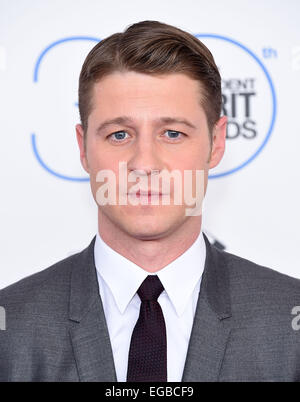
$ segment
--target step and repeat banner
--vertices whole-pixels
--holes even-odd
[[[81,166],[74,127],[79,121],[77,97],[79,71],[88,51],[99,41],[115,32],[121,32],[130,24],[144,20],[156,20],[174,25],[191,33],[204,42],[213,53],[222,77],[223,95],[223,113],[228,116],[228,125],[225,155],[221,163],[210,171],[207,194],[204,202],[203,231],[220,248],[292,276],[300,277],[299,248],[300,162],[300,2],[296,0],[279,1],[275,0],[251,1],[154,0],[150,2],[138,0],[0,0],[0,124],[1,134],[0,263],[0,289],[87,247],[97,230],[97,207],[91,194],[88,177]]]

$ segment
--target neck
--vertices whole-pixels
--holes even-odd
[[[98,211],[98,228],[99,234],[102,239],[109,247],[148,272],[152,273],[158,271],[173,261],[186,251],[195,241],[199,235],[201,228],[202,216],[194,216],[190,217],[179,226],[176,230],[169,234],[152,240],[146,240],[135,237],[125,232],[106,217],[106,215]]]

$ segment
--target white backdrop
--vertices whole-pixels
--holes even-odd
[[[30,274],[41,270],[57,261],[86,247],[97,231],[97,209],[91,194],[86,174],[80,164],[74,126],[79,120],[77,101],[78,75],[85,57],[96,42],[113,33],[123,31],[129,24],[148,19],[169,23],[188,31],[203,40],[214,54],[223,79],[224,106],[230,121],[226,150],[222,163],[212,170],[204,206],[203,230],[221,242],[228,251],[300,279],[298,232],[300,196],[299,184],[300,136],[299,102],[300,86],[300,2],[296,0],[279,1],[275,0],[209,0],[154,0],[150,2],[138,0],[0,0],[0,125],[1,133],[0,164],[1,193],[0,204],[0,289]]]

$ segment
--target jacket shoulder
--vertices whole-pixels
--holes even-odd
[[[236,255],[225,251],[218,251],[222,254],[228,268],[229,274],[232,280],[237,280],[235,281],[244,280],[250,280],[253,282],[261,283],[261,281],[265,281],[278,282],[283,286],[289,286],[293,287],[300,288],[300,279],[282,273],[272,268],[265,266],[259,264],[242,257]]]
[[[223,290],[226,289],[227,300],[230,305],[230,313],[222,323],[229,330],[229,334],[226,345],[226,350],[222,364],[222,381],[250,381],[254,382],[285,381],[299,381],[300,367],[299,359],[300,353],[300,280],[279,272],[275,270],[227,252],[215,250],[215,272],[220,271],[224,274],[217,274],[218,278],[217,286]]]
[[[77,379],[73,363],[69,333],[69,325],[70,283],[73,270],[77,267],[81,268],[85,266],[84,261],[84,253],[86,249],[62,260],[39,272],[29,276],[5,288],[0,291],[0,305],[4,310],[5,329],[0,331],[0,381],[29,381],[52,380],[58,378],[64,373],[63,378],[68,378],[68,374]]]
[[[0,291],[0,305],[12,313],[22,316],[26,315],[26,312],[32,311],[33,305],[35,310],[44,310],[49,313],[52,305],[54,310],[60,305],[66,305],[68,300],[71,275],[74,266],[80,263],[81,254],[84,252],[81,251],[55,263],[43,270],[26,277],[8,286]]]
[[[244,309],[244,311],[257,311],[260,309],[272,308],[274,312],[289,311],[289,314],[293,306],[300,306],[300,279],[295,278],[277,271],[277,270],[261,265],[242,257],[223,251],[218,250],[219,257],[223,262],[223,267],[227,272],[229,280],[230,292],[232,303],[232,308],[237,310]]]

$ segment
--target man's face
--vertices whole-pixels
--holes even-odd
[[[215,127],[213,134],[214,140],[211,148],[206,116],[200,104],[201,90],[198,82],[182,74],[173,74],[154,76],[133,72],[116,72],[105,77],[94,85],[92,101],[93,108],[89,116],[85,151],[81,124],[76,126],[77,138],[80,149],[81,161],[84,168],[89,174],[93,196],[97,203],[97,191],[102,184],[95,180],[99,170],[108,169],[115,173],[117,181],[116,192],[118,201],[119,162],[126,162],[128,175],[131,172],[143,173],[148,183],[148,190],[151,190],[151,171],[161,171],[166,168],[170,173],[175,169],[180,171],[183,180],[185,170],[204,170],[203,192],[206,193],[208,170],[218,164],[224,154],[226,127],[226,117],[222,117]],[[161,198],[158,205],[151,205],[150,199],[148,205],[132,205],[128,200],[127,205],[98,205],[99,219],[106,219],[114,226],[131,236],[141,239],[154,239],[163,237],[177,230],[190,219],[202,219],[198,216],[186,216],[187,205],[183,202],[179,205],[174,205],[174,183],[171,179],[170,205],[162,205]],[[99,130],[103,122],[119,117],[124,117],[128,119],[109,124]],[[165,118],[184,120],[188,123],[167,121]],[[193,173],[193,195],[196,195],[195,181],[196,177]],[[134,183],[128,182],[128,192],[138,180]]]

